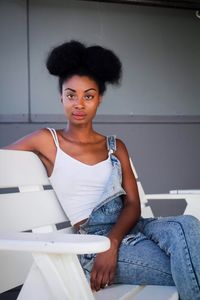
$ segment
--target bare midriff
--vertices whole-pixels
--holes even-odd
[[[78,230],[80,229],[80,225],[84,224],[87,220],[87,218],[83,220],[82,220],[79,222],[75,224],[74,225],[75,229]]]

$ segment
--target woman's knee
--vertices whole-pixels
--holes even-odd
[[[164,244],[167,242],[171,241],[175,242],[175,240],[180,240],[181,236],[185,239],[195,237],[200,239],[200,222],[196,217],[189,215],[179,215],[181,216],[167,217],[159,218],[156,220],[152,220],[152,222],[147,223],[145,227],[144,232],[148,237],[156,242],[160,245]]]
[[[200,221],[195,217],[191,215],[182,215],[172,219],[172,222],[173,226],[170,226],[170,228],[171,234],[173,238],[180,238],[181,236],[185,238],[186,240],[188,239],[192,240],[194,238],[198,238],[200,239]]]
[[[191,229],[192,228],[196,229],[194,228],[198,227],[196,228],[200,228],[200,222],[195,216],[189,215],[182,215],[177,217],[176,217],[174,221],[176,222],[185,228]]]

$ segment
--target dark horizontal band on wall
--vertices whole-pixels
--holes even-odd
[[[112,124],[117,123],[115,124],[121,123],[125,124],[138,123],[176,123],[188,124],[189,123],[193,124],[196,123],[200,124],[200,115],[97,115],[94,120],[94,123],[99,124]],[[30,117],[25,114],[17,115],[0,115],[0,123],[57,123],[64,123],[67,121],[63,115],[55,114],[35,114]]]
[[[28,114],[0,114],[0,123],[27,123],[29,122],[29,118]]]
[[[186,0],[182,1],[172,0],[81,0],[84,1],[89,1],[104,2],[109,3],[128,4],[137,5],[154,6],[170,8],[189,9],[200,9],[200,5],[199,0]]]

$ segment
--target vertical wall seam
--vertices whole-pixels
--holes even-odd
[[[31,95],[30,78],[30,28],[29,24],[30,20],[29,15],[29,0],[26,0],[26,13],[27,19],[26,17],[27,25],[26,23],[27,33],[27,67],[28,85],[28,123],[31,123]]]

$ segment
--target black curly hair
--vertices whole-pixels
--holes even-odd
[[[47,57],[46,66],[50,74],[54,75],[59,77],[59,90],[62,94],[62,86],[64,81],[70,77],[74,75],[87,76],[94,80],[97,84],[99,88],[99,92],[102,96],[105,91],[107,83],[115,84],[119,84],[122,72],[122,66],[120,61],[118,57],[110,50],[97,45],[93,46],[87,47],[81,42],[72,40],[72,41],[62,44],[52,50]]]

